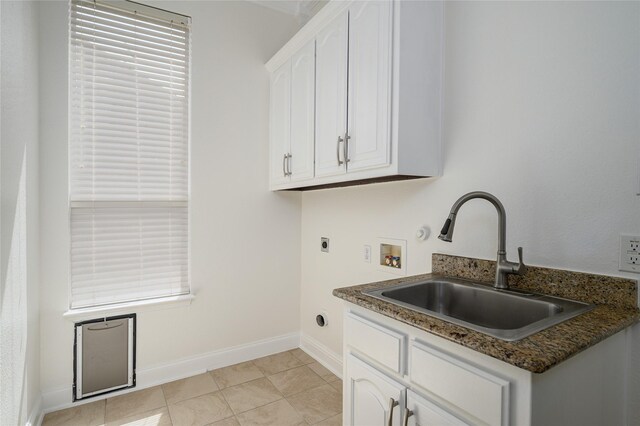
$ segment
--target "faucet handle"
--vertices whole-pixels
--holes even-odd
[[[518,247],[518,253],[519,261],[516,267],[514,272],[521,275],[525,273],[526,269],[526,266],[523,261],[523,247]]]

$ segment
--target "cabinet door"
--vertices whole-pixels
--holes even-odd
[[[353,3],[349,10],[349,71],[348,126],[350,139],[348,143],[348,171],[354,171],[385,166],[390,163],[390,141],[391,97],[392,1],[364,1]]]
[[[304,180],[313,178],[314,172],[314,130],[315,108],[315,41],[311,41],[291,58],[291,148],[290,169],[292,181]]]
[[[271,186],[289,182],[289,177],[286,168],[286,160],[285,156],[288,155],[290,146],[290,95],[291,73],[291,62],[289,61],[271,74],[270,109],[270,154]]]
[[[345,173],[344,152],[344,142],[339,143],[338,138],[343,138],[346,132],[347,106],[347,83],[348,13],[345,11],[321,31],[316,38],[316,176],[330,176]]]
[[[404,404],[404,386],[388,377],[374,368],[353,356],[352,354],[347,354],[347,361],[346,382],[345,413],[344,418],[348,425],[361,426],[386,425],[390,414],[390,404],[391,398],[399,404],[393,408],[392,424],[399,425]]]
[[[409,419],[408,425],[413,426],[430,426],[434,425],[445,426],[463,426],[468,424],[466,423],[429,400],[424,398],[409,389],[407,392],[407,409],[412,411],[413,415]]]
[[[454,407],[467,418],[472,417],[479,420],[475,423],[506,426],[509,422],[510,410],[510,382],[492,372],[481,368],[434,346],[414,340],[410,349],[409,376],[412,383]]]

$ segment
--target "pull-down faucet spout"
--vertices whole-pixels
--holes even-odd
[[[507,274],[516,274],[520,275],[524,274],[526,267],[523,262],[522,247],[518,247],[519,263],[509,262],[506,256],[506,214],[503,204],[493,195],[486,192],[476,191],[464,195],[457,200],[452,207],[438,238],[444,241],[448,242],[452,241],[456,218],[458,212],[461,206],[470,200],[478,198],[486,200],[492,203],[496,209],[498,214],[498,245],[496,271],[496,277],[494,287],[497,289],[508,289]]]

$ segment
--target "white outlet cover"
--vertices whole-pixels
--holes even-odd
[[[329,238],[327,237],[321,237],[321,252],[329,253]]]
[[[640,273],[640,236],[628,235],[622,234],[620,237],[620,245],[619,268],[620,271],[625,271],[629,272]]]
[[[369,245],[364,245],[363,250],[363,258],[364,262],[369,263],[371,262],[371,246]]]

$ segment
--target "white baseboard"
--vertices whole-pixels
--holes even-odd
[[[343,367],[342,356],[334,352],[322,343],[306,334],[301,334],[300,339],[300,347],[333,373],[342,379],[343,375]]]
[[[142,369],[138,368],[136,372],[136,388],[125,390],[87,399],[86,403],[131,392],[199,374],[215,369],[296,348],[300,346],[300,335],[297,331],[292,333],[198,355],[180,359],[176,361],[153,366]],[[68,386],[43,392],[42,403],[42,413],[46,413],[85,403],[85,401],[72,402],[72,387]]]
[[[42,408],[42,396],[39,396],[29,415],[29,417],[27,421],[26,426],[39,426],[42,424],[43,416],[44,416]]]

